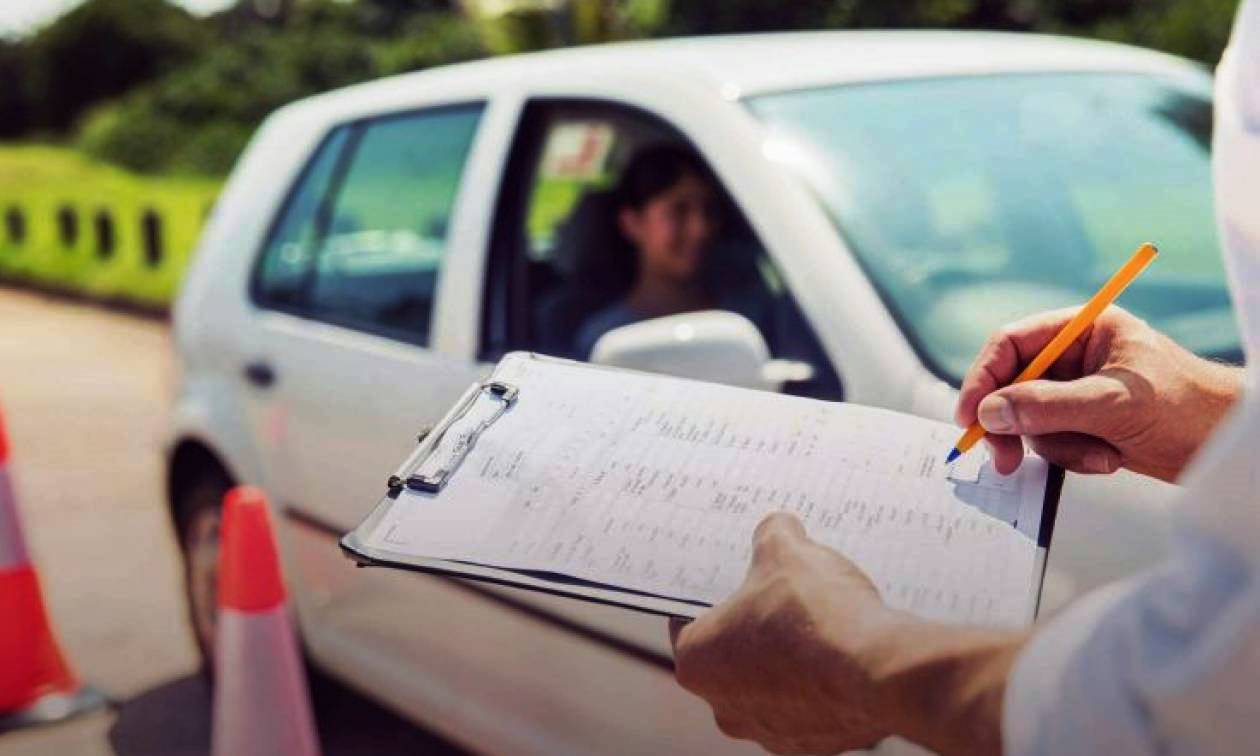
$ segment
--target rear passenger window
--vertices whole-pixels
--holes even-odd
[[[312,161],[274,229],[258,271],[257,292],[261,301],[312,317],[425,345],[428,341],[433,303],[457,189],[482,110],[480,105],[444,108],[377,119],[333,132]]]
[[[349,127],[340,127],[328,136],[300,179],[274,228],[262,258],[256,285],[257,294],[264,304],[296,307],[302,304],[304,291],[321,232],[320,209],[332,183],[338,160],[350,134]]]
[[[345,174],[330,203],[328,225],[319,254],[308,305],[312,313],[357,327],[394,333],[421,344],[427,344],[436,283],[444,252],[450,217],[465,162],[481,112],[480,106],[449,109],[379,120],[365,127],[346,166]]]

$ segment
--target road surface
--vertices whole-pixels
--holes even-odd
[[[11,465],[27,539],[63,649],[80,675],[118,702],[116,709],[47,728],[0,735],[0,756],[106,754],[123,756],[205,754],[209,747],[210,694],[199,674],[195,649],[187,627],[178,550],[163,504],[161,439],[170,397],[167,328],[160,322],[0,287],[0,412],[12,444]],[[314,684],[316,716],[326,754],[446,753],[451,748],[328,680]]]

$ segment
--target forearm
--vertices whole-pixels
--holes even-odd
[[[1002,705],[1007,676],[1027,637],[1026,633],[958,627],[926,622],[901,613],[895,613],[885,632],[881,633],[871,653],[877,690],[884,691],[886,709],[892,716],[893,732],[942,754],[1001,754]]]
[[[1242,368],[1202,358],[1177,346],[1188,379],[1173,389],[1170,395],[1163,398],[1167,406],[1190,410],[1177,412],[1172,420],[1178,424],[1189,441],[1182,456],[1174,461],[1174,469],[1165,472],[1153,471],[1156,476],[1175,481],[1242,396],[1245,372]]]

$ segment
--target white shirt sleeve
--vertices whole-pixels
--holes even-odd
[[[1200,535],[1188,535],[1174,560],[1154,571],[1091,595],[1041,628],[1022,653],[1008,682],[1003,715],[1003,738],[1006,754],[1231,754],[1260,752],[1260,582],[1254,564],[1222,543]]]

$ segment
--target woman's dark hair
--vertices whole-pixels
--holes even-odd
[[[640,209],[650,201],[674,186],[685,176],[694,176],[716,187],[717,183],[707,166],[697,153],[684,146],[673,144],[660,144],[642,150],[632,157],[623,172],[615,192],[615,204],[617,208],[627,208]]]
[[[624,208],[640,209],[650,201],[674,186],[685,176],[690,175],[706,180],[717,189],[719,184],[704,162],[693,150],[675,144],[659,143],[636,152],[625,167],[616,186],[606,196],[606,203],[600,204],[598,225],[611,232],[611,238],[600,237],[600,254],[578,255],[579,264],[573,276],[591,291],[599,291],[601,300],[620,297],[631,288],[637,276],[639,262],[637,249],[619,230],[617,213]]]

